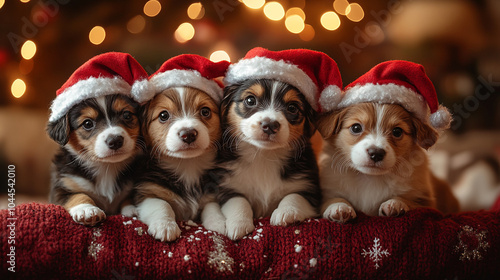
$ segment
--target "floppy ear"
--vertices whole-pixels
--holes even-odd
[[[46,129],[50,137],[59,144],[63,146],[69,141],[69,133],[70,131],[69,122],[66,115],[57,120],[52,122],[49,122]]]
[[[150,117],[148,114],[151,101],[148,101],[148,102],[138,107],[138,113],[140,125],[140,126],[142,138],[147,144],[149,141],[149,136],[148,131],[149,129]]]
[[[413,137],[418,145],[427,150],[429,148],[435,144],[438,138],[438,133],[435,129],[424,123],[417,118],[412,118],[413,122]]]
[[[319,116],[317,123],[317,128],[320,133],[324,139],[328,139],[333,135],[339,133],[342,126],[342,120],[347,112],[347,108],[345,108],[340,110],[329,112],[324,113]]]
[[[235,84],[224,87],[224,89],[223,100],[221,101],[220,108],[220,115],[221,123],[223,119],[226,119],[229,108],[230,103],[234,95],[237,91],[241,85],[242,84]]]

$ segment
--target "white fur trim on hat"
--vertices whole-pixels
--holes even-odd
[[[64,116],[73,106],[86,99],[91,98],[114,94],[122,94],[130,96],[130,85],[118,76],[113,78],[106,78],[98,77],[100,78],[91,77],[85,80],[81,80],[67,88],[54,99],[51,106],[51,114],[48,121],[52,122],[55,121]]]
[[[149,79],[142,79],[144,80],[139,80],[134,82],[131,89],[131,94],[136,101],[140,103],[146,102],[147,101],[154,97],[155,93],[155,87],[147,80]]]
[[[408,111],[414,114],[418,118],[425,123],[428,123],[428,119],[429,111],[428,106],[423,97],[412,90],[406,87],[392,83],[386,84],[373,84],[369,83],[362,85],[358,85],[351,87],[346,90],[342,99],[338,106],[338,109],[347,107],[355,104],[369,102],[384,104],[397,104],[403,107]]]
[[[452,119],[452,115],[451,114],[447,108],[441,105],[440,105],[437,111],[431,114],[429,118],[429,121],[432,126],[437,129],[442,130],[448,129],[450,127]]]
[[[293,85],[295,87],[303,94],[314,110],[318,110],[318,107],[316,97],[318,90],[316,85],[308,75],[296,65],[282,60],[277,61],[266,57],[252,57],[254,58],[244,59],[232,65],[230,65],[223,82],[227,85],[242,82],[248,79],[273,79]]]
[[[334,85],[330,85],[324,89],[320,94],[319,103],[323,111],[330,111],[335,110],[337,106],[340,102],[342,97],[342,91],[338,86]]]
[[[221,87],[214,81],[206,78],[201,75],[198,71],[194,70],[187,70],[173,69],[154,75],[150,80],[155,89],[155,94],[163,91],[166,89],[174,87],[192,87],[202,91],[206,93],[214,99],[217,103],[221,102],[223,93]],[[149,99],[153,98],[155,96],[153,94]]]

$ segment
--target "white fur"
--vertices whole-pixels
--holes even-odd
[[[124,216],[129,217],[137,217],[138,215],[137,208],[133,205],[127,205],[122,208],[120,213]]]
[[[355,210],[351,206],[346,203],[342,202],[335,202],[331,204],[330,204],[324,212],[323,215],[324,218],[327,219],[341,223],[344,223],[350,220],[355,219],[357,215],[356,214]]]
[[[210,139],[209,132],[207,128],[202,122],[195,118],[188,116],[175,121],[172,125],[169,131],[165,140],[165,144],[167,148],[169,156],[180,158],[190,158],[197,157],[204,153],[210,144]],[[178,134],[182,129],[195,129],[198,133],[196,140],[192,143],[188,144],[182,141]]]
[[[409,208],[404,202],[397,198],[393,198],[381,204],[380,208],[379,209],[379,216],[397,216],[402,213],[409,211]]]
[[[270,225],[285,226],[292,224],[296,222],[301,222],[307,218],[312,217],[316,215],[314,209],[308,201],[302,196],[298,194],[293,193],[284,197],[279,204],[278,208],[274,210],[271,216],[270,221]]]
[[[166,201],[155,198],[148,198],[137,205],[138,218],[148,226],[148,233],[153,237],[161,241],[174,241],[181,235],[181,231],[176,221],[175,214],[171,206]]]
[[[288,143],[289,131],[288,122],[282,112],[277,111],[271,107],[269,109],[255,113],[251,117],[243,119],[240,124],[241,130],[245,136],[243,140],[259,148],[266,149],[272,149],[284,146]],[[261,126],[261,122],[267,119],[270,121],[278,121],[280,125],[280,129],[274,134],[269,135],[263,132]]]
[[[214,202],[210,202],[205,205],[202,211],[201,216],[201,220],[203,225],[207,230],[211,230],[227,236],[226,227],[226,219],[222,212],[221,208],[219,203]]]
[[[357,170],[361,172],[366,174],[379,175],[388,173],[395,164],[396,162],[396,157],[394,151],[389,143],[388,143],[386,138],[380,133],[376,133],[368,135],[362,140],[353,146],[351,150],[351,159],[354,166]],[[379,148],[385,150],[386,154],[383,160],[375,163],[371,160],[367,151],[371,147],[375,148]]]
[[[81,204],[77,205],[70,209],[69,208],[69,213],[75,222],[83,224],[92,226],[98,223],[106,218],[106,214],[99,208],[93,205],[84,203],[86,204]]]
[[[94,150],[95,154],[101,161],[106,162],[113,163],[120,162],[126,159],[131,156],[134,152],[135,148],[135,142],[123,128],[119,126],[112,126],[107,128],[103,131],[98,134],[95,145]],[[114,150],[109,148],[105,141],[110,136],[123,136],[123,145],[120,149]]]
[[[253,222],[253,218],[252,211],[251,207],[246,199],[242,197],[233,197],[224,204],[221,209],[222,213],[226,218],[226,233],[228,237],[232,240],[237,240],[250,233],[255,229]]]

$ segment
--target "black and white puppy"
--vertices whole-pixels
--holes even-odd
[[[269,217],[272,225],[286,226],[316,216],[321,197],[316,159],[310,144],[310,138],[315,130],[314,124],[315,113],[303,95],[293,86],[276,80],[266,79],[249,79],[243,82],[234,84],[226,87],[222,104],[223,147],[220,153],[219,162],[223,170],[219,183],[220,187],[218,197],[225,220],[224,228],[219,227],[217,231],[226,233],[229,238],[237,240],[254,230],[253,218]]]
[[[137,115],[138,103],[123,95],[116,94],[87,99],[72,107],[66,115],[55,121],[49,122],[47,129],[49,136],[62,146],[53,161],[53,170],[50,197],[50,202],[61,205],[68,210],[74,221],[86,225],[93,225],[105,219],[107,215],[122,213],[129,216],[133,213],[134,208],[129,202],[128,198],[133,186],[132,175],[134,160],[142,152],[140,136],[140,125]]]

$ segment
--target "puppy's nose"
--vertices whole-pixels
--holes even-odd
[[[274,134],[278,132],[280,128],[280,123],[277,121],[265,120],[261,122],[261,127],[264,133],[265,133],[269,135]]]
[[[192,129],[183,129],[178,132],[178,135],[182,141],[188,144],[189,144],[195,141],[197,137],[198,133],[197,130],[190,128]]]
[[[368,147],[367,152],[370,158],[373,162],[378,162],[383,160],[386,154],[386,151],[382,149],[378,148],[369,148]]]
[[[106,138],[105,142],[108,147],[113,150],[117,150],[123,146],[124,139],[123,136],[119,135],[111,135]]]

